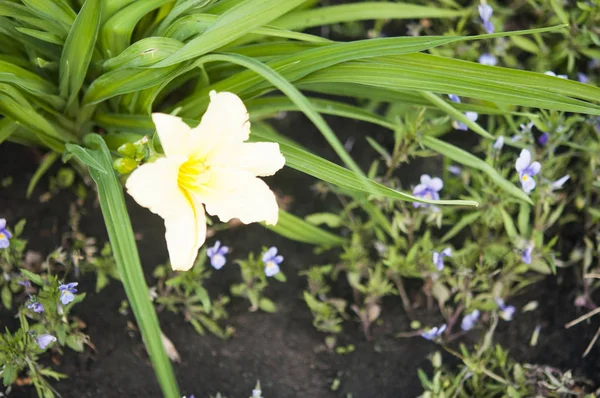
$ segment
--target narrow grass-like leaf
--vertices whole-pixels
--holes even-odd
[[[518,235],[514,222],[510,215],[508,214],[504,208],[500,207],[499,210],[500,211],[507,236],[513,241],[517,239]]]
[[[18,124],[12,120],[6,117],[0,120],[0,144],[1,144],[11,136],[18,128]]]
[[[529,204],[533,204],[529,196],[509,181],[505,179],[491,166],[482,160],[468,152],[461,149],[451,144],[445,142],[433,137],[426,136],[422,138],[422,144],[428,148],[459,163],[472,168],[480,170],[489,176],[492,182],[509,194]]]
[[[191,37],[196,36],[206,31],[216,22],[219,17],[215,15],[205,14],[192,14],[179,19],[177,22],[167,29],[165,35],[181,41],[185,41]],[[330,40],[316,36],[279,28],[267,26],[263,26],[252,30],[252,35],[259,35],[271,37],[276,37],[309,42],[324,43],[331,42]],[[239,40],[234,45],[240,45]],[[248,40],[241,38],[242,42]]]
[[[470,9],[454,10],[446,9],[435,6],[424,6],[408,4],[385,2],[359,2],[361,3],[335,5],[326,7],[289,13],[275,21],[273,25],[287,29],[294,30],[301,30],[312,27],[327,25],[343,22],[383,19],[387,20],[392,19],[448,18],[464,16],[470,12]]]
[[[61,23],[67,31],[74,21],[76,16],[75,12],[71,8],[64,0],[54,0],[50,1],[46,0],[21,0],[25,5],[35,13],[48,20],[55,20]]]
[[[458,234],[465,228],[479,219],[482,214],[481,212],[474,212],[464,216],[441,238],[442,243],[446,242],[451,239]]]
[[[196,58],[215,50],[251,32],[256,29],[265,25],[291,10],[304,2],[305,0],[246,0],[222,14],[208,30],[198,37],[186,44],[186,46],[177,53],[156,65],[158,67],[163,67],[180,63],[186,60]]]
[[[165,31],[174,24],[178,17],[193,9],[199,9],[210,3],[211,0],[184,0],[182,1],[178,1],[165,18],[161,21],[159,25],[156,29],[154,33],[155,36],[166,36]]]
[[[131,305],[151,361],[163,393],[166,398],[181,398],[169,359],[162,343],[160,326],[152,303],[149,296],[149,291],[139,257],[132,227],[125,203],[122,187],[112,168],[112,158],[104,142],[100,136],[95,135],[90,138],[99,148],[92,150],[84,150],[104,169],[103,173],[94,167],[90,168],[90,174],[97,185],[99,200],[116,264],[129,301]]]
[[[45,42],[62,46],[64,42],[60,36],[54,34],[39,30],[21,27],[17,27],[16,30],[24,34],[40,40]]]
[[[280,148],[282,153],[286,159],[286,166],[290,167],[324,181],[351,191],[386,197],[398,200],[443,205],[451,205],[478,206],[477,202],[469,200],[445,200],[435,201],[418,198],[408,194],[387,187],[372,180],[368,180],[368,184],[365,188],[360,179],[352,171],[282,141],[279,141]],[[249,138],[253,141],[277,141],[266,137],[254,131]]]
[[[308,98],[311,104],[316,111],[320,113],[354,119],[372,123],[394,130],[397,126],[390,121],[374,113],[367,111],[360,107],[346,104],[331,100],[312,98]],[[289,98],[280,96],[269,96],[269,97],[247,100],[246,104],[252,119],[261,119],[262,117],[271,116],[279,112],[288,111],[301,111]]]
[[[269,229],[285,237],[296,241],[318,245],[331,246],[338,246],[344,243],[343,239],[331,233],[324,230],[280,209],[279,212],[279,219],[277,225],[264,225]]]
[[[491,78],[473,75],[462,69],[449,70],[435,67],[439,59],[444,64],[447,60],[437,57],[430,57],[429,62],[418,66],[411,63],[403,65],[402,58],[421,54],[411,54],[411,55],[397,57],[398,63],[386,64],[377,60],[336,65],[314,73],[302,80],[303,83],[355,83],[372,86],[394,89],[430,91],[441,94],[452,94],[501,103],[531,107],[596,115],[600,115],[600,106],[593,103],[568,97],[591,91],[590,89],[582,89],[578,86],[587,86],[576,82],[571,82],[573,90],[556,90],[565,83],[558,81],[563,79],[538,74],[557,81],[545,82],[537,88],[533,88],[528,85],[519,85],[509,78],[515,73],[527,75],[531,72],[509,70],[503,81],[496,81]],[[483,67],[499,69],[501,75],[504,69],[479,65]],[[600,89],[588,86],[595,90],[600,98]]]
[[[142,90],[159,84],[170,77],[176,75],[179,65],[172,66],[158,69],[138,68],[127,68],[117,69],[104,74],[92,82],[82,102],[87,105],[94,104],[119,95]]]
[[[31,179],[26,192],[26,197],[30,199],[31,193],[32,194],[35,187],[39,181],[48,170],[60,157],[59,153],[53,152],[49,152],[44,158],[38,167]]]
[[[454,119],[459,121],[463,123],[473,131],[484,137],[485,138],[492,139],[495,138],[475,122],[466,117],[466,115],[456,109],[451,105],[447,102],[442,100],[436,95],[429,92],[420,92],[421,95],[429,101],[435,106],[444,111]]]
[[[128,47],[130,43],[133,31],[139,21],[147,14],[153,10],[173,0],[145,0],[143,1],[136,1],[119,10],[103,24],[100,35],[100,42],[104,52],[107,57],[115,57]]]
[[[60,60],[59,69],[59,81],[60,95],[67,100],[67,108],[76,99],[80,89],[85,79],[95,46],[100,23],[100,0],[86,0],[71,27],[63,48]]]
[[[402,37],[398,38],[385,38],[327,45],[317,44],[316,48],[297,53],[283,59],[268,63],[269,67],[277,71],[288,81],[294,82],[312,73],[334,65],[352,60],[362,59],[394,54],[406,54],[421,51],[458,40],[457,38],[437,37],[426,38],[422,37]],[[181,101],[177,106],[181,106],[180,114],[189,117],[197,117],[206,109],[208,98],[208,92],[213,89],[217,91],[231,91],[241,95],[250,89],[254,92],[261,92],[269,89],[272,85],[264,82],[264,78],[251,71],[247,71],[223,80]]]
[[[150,37],[141,40],[131,45],[117,56],[113,58],[106,60],[103,65],[103,69],[107,72],[118,68],[129,67],[143,67],[152,65],[164,59],[173,54],[183,47],[183,43],[174,39],[166,37]]]

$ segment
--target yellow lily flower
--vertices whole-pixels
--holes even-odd
[[[165,236],[171,264],[174,270],[188,270],[193,266],[198,250],[206,240],[206,212],[224,222],[236,217],[245,224],[263,221],[274,226],[278,220],[278,207],[274,193],[258,176],[270,176],[283,167],[285,160],[277,143],[247,143],[250,133],[250,126],[247,110],[239,97],[232,93],[211,91],[210,96],[211,102],[199,125],[192,129],[178,117],[160,113],[151,114],[166,156],[145,164],[135,169],[126,182],[127,191],[138,203],[164,219],[166,230]]]

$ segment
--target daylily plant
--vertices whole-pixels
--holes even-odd
[[[285,162],[277,143],[247,143],[250,133],[250,125],[246,108],[240,98],[229,92],[217,93],[213,90],[210,94],[211,102],[199,125],[192,129],[178,117],[155,112],[152,116],[165,156],[136,168],[125,183],[128,192],[139,204],[162,217],[165,221],[166,232],[165,236],[171,264],[174,270],[189,270],[193,265],[199,249],[206,240],[206,212],[224,222],[237,218],[245,224],[264,221],[272,226],[278,222],[278,207],[274,193],[258,176],[270,176],[283,167]]]

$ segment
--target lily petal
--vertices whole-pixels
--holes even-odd
[[[172,115],[160,113],[153,113],[152,118],[157,130],[164,152],[168,157],[175,156],[187,156],[189,152],[189,144],[191,128],[178,117]]]
[[[281,153],[278,143],[258,142],[256,143],[245,143],[233,148],[227,148],[220,151],[206,161],[206,165],[242,169],[248,171],[256,176],[268,176],[272,175],[283,167],[285,163],[285,159]]]
[[[266,183],[257,178],[247,171],[213,167],[211,171],[211,180],[207,185],[211,187],[211,192],[203,192],[199,198],[206,206],[206,210],[209,214],[218,216],[221,221],[227,222],[233,218],[238,218],[245,224],[263,221],[274,226],[278,220],[278,207],[274,193],[269,188]]]
[[[201,204],[193,204],[188,201],[188,205],[178,209],[178,213],[165,218],[165,223],[166,231],[165,236],[172,268],[176,270],[186,271],[192,268],[199,249],[205,241],[206,237],[206,220],[204,210]]]
[[[137,168],[128,179],[126,183],[126,187],[128,192],[135,200],[140,205],[147,208],[154,213],[166,218],[177,213],[179,207],[184,206],[189,206],[188,201],[186,197],[177,184],[179,168],[184,159],[185,158],[161,158],[151,163],[147,163]]]
[[[217,93],[211,90],[210,95],[211,101],[207,110],[203,116],[200,124],[192,130],[192,137],[190,145],[191,153],[198,157],[205,157],[210,153],[221,149],[225,150],[233,144],[238,144],[248,140],[250,133],[250,127],[249,116],[246,107],[238,96],[232,93],[226,92]]]

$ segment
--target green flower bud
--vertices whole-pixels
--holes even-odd
[[[131,173],[138,165],[138,164],[134,159],[125,157],[127,158],[121,158],[117,159],[113,162],[113,166],[116,171],[120,174],[122,174],[122,175]]]
[[[131,158],[135,157],[136,153],[136,146],[133,144],[128,142],[118,147],[117,152],[122,155],[122,156]]]

